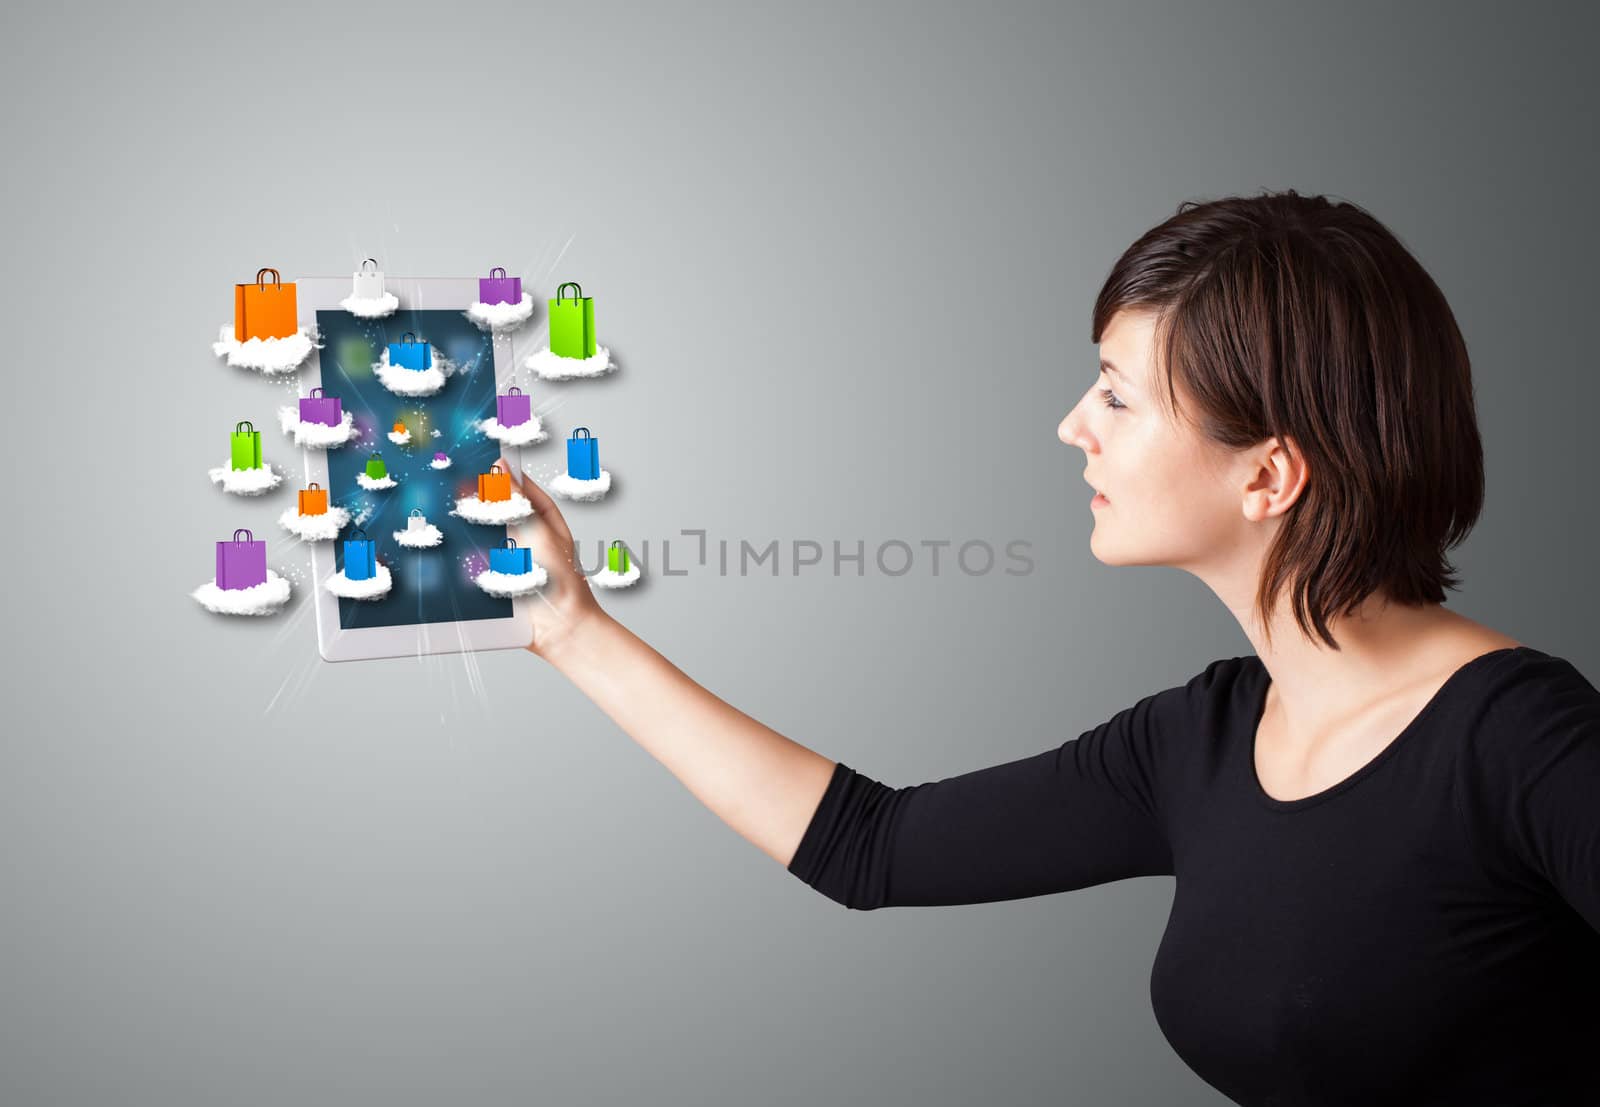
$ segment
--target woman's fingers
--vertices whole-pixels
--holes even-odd
[[[541,622],[547,615],[556,620],[557,627],[571,622],[576,611],[598,606],[577,558],[574,539],[556,503],[536,481],[508,458],[502,457],[503,467],[511,476],[515,486],[534,507],[535,515],[517,526],[520,534],[527,534],[530,530],[535,557],[551,575],[550,586],[541,592],[548,602],[535,613],[535,643],[530,648],[538,652],[551,633],[563,633],[559,629],[552,631],[548,620]]]
[[[560,576],[569,574],[582,577],[576,559],[575,540],[553,499],[534,480],[506,458],[502,457],[503,468],[511,474],[514,485],[530,502],[536,511],[534,517],[520,524],[519,533],[526,536],[531,532],[529,542],[535,549],[535,555],[548,570]]]
[[[511,463],[509,459],[502,457],[502,464],[511,475],[514,482],[533,506],[536,512],[558,537],[570,542],[572,535],[559,509],[550,495],[532,479]]]

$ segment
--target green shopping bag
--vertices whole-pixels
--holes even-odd
[[[257,469],[262,467],[261,436],[250,421],[240,421],[231,436],[231,470]]]
[[[629,552],[620,540],[612,541],[612,543],[607,552],[607,568],[614,573],[623,574],[629,571],[630,565]]]
[[[380,480],[386,477],[387,473],[386,466],[380,454],[374,452],[367,462],[365,472],[368,477],[375,480]]]
[[[557,298],[548,301],[549,315],[550,350],[554,355],[572,358],[586,358],[594,356],[597,348],[594,325],[593,299],[582,295],[580,285],[569,282],[559,286]],[[564,296],[564,290],[569,287],[575,290],[571,297]]]

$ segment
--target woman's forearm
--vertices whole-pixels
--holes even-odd
[[[783,736],[713,695],[622,625],[599,611],[582,620],[544,658],[574,683],[641,746],[671,771],[694,796],[737,832],[787,868],[831,778],[835,762]]]

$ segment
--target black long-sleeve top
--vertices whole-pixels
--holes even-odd
[[[1073,740],[1037,755],[931,783],[893,789],[839,764],[788,868],[798,879],[851,909],[976,903],[1045,895],[1138,876],[1175,875],[1175,898],[1149,981],[1156,1021],[1179,1057],[1224,1095],[1247,1105],[1600,1105],[1600,693],[1568,662],[1525,645],[1484,653],[1457,670],[1413,721],[1368,764],[1322,793],[1286,802],[1268,796],[1254,772],[1253,744],[1270,677],[1256,656],[1215,661],[1188,683],[1149,696]]]

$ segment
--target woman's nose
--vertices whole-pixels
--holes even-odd
[[[1081,404],[1068,413],[1058,426],[1058,437],[1065,444],[1082,448],[1087,452],[1091,449],[1093,442],[1085,421],[1081,416]]]

